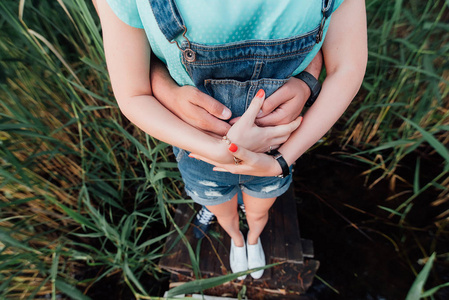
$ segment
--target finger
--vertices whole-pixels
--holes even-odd
[[[243,115],[242,114],[241,119],[246,121],[247,122],[253,124],[262,106],[263,102],[265,98],[265,93],[263,89],[260,89],[252,100],[250,105]]]
[[[196,111],[195,118],[195,127],[196,127],[202,130],[211,132],[217,135],[222,136],[226,135],[229,130],[231,125],[224,121],[212,115],[209,112],[199,107]]]
[[[251,152],[248,150],[242,147],[240,147],[233,143],[232,142],[228,149],[232,154],[235,158],[242,160],[243,162],[247,162],[250,158],[251,160]]]
[[[237,117],[232,119],[229,121],[229,124],[232,125],[236,123],[241,117]]]
[[[273,132],[273,137],[279,137],[287,135],[289,135],[299,127],[304,117],[300,116],[298,118],[291,122],[287,124],[277,126],[266,128]]]
[[[270,152],[279,148],[281,144],[274,144],[276,145],[272,145],[266,149],[268,150],[264,151],[270,153]]]
[[[285,142],[290,136],[292,132],[296,130],[300,125],[302,121],[302,115],[295,120],[289,123],[289,124],[266,127],[265,127],[261,130],[264,130],[268,140],[273,144],[281,144]]]
[[[229,171],[223,168],[215,167],[214,166],[213,171],[224,172],[229,172]]]
[[[188,156],[191,158],[195,158],[195,159],[203,161],[215,166],[219,165],[218,163],[212,160],[198,154],[190,153]]]
[[[264,127],[274,126],[278,125],[287,124],[293,120],[291,112],[289,112],[279,107],[279,108],[265,116],[256,118],[255,122],[257,126]]]
[[[286,88],[281,87],[263,102],[261,109],[262,112],[258,115],[258,118],[260,118],[268,115],[274,111],[283,103],[288,101],[292,97],[289,97],[288,93]]]
[[[224,105],[215,99],[204,93],[198,90],[197,91],[194,98],[193,96],[192,103],[193,103],[207,111],[210,114],[220,119],[226,120],[230,118],[232,116],[232,112]]]

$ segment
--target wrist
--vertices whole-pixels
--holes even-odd
[[[214,149],[215,149],[213,152],[216,157],[214,160],[218,162],[225,163],[234,163],[234,159],[232,154],[230,153],[229,149],[229,145],[221,138],[215,140],[215,145]]]
[[[303,96],[304,102],[304,104],[311,95],[311,91],[309,87],[304,81],[300,79],[295,77],[297,79],[298,85],[300,85],[303,92],[304,98]]]
[[[318,96],[321,90],[321,85],[317,79],[311,74],[306,71],[304,71],[295,76],[295,77],[299,79],[305,83],[308,87],[311,93],[307,100],[305,104],[305,107],[309,107],[314,103]]]
[[[274,150],[272,154],[273,157],[277,163],[279,167],[278,166],[277,170],[281,169],[280,175],[277,175],[277,177],[284,178],[290,175],[290,170],[289,166],[287,162],[282,155],[278,150]],[[279,172],[276,173],[279,174]]]
[[[270,155],[272,159],[273,163],[272,164],[272,176],[277,177],[282,176],[282,169],[280,165],[276,159],[272,156]]]

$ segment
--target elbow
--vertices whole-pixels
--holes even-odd
[[[361,85],[363,81],[365,74],[368,60],[368,56],[367,51],[360,51],[354,59],[349,59],[345,62],[340,63],[327,71],[328,76],[332,77],[337,75],[338,77],[342,76],[358,89]]]
[[[148,91],[143,91],[139,93],[122,93],[114,91],[114,95],[120,110],[125,116],[129,118],[128,116],[130,112],[131,111],[135,111],[137,104],[137,106],[141,105],[140,99],[144,99],[143,98],[147,99],[152,96],[151,90],[146,90]]]

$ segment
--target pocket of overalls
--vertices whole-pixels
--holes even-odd
[[[245,112],[259,89],[264,89],[267,98],[288,81],[288,79],[273,79],[265,78],[256,80],[240,81],[229,79],[219,80],[221,79],[207,79],[204,83],[205,88],[209,95],[223,104],[232,111],[232,118],[240,116]]]

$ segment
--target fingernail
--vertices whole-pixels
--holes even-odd
[[[265,94],[265,93],[263,89],[261,89],[257,92],[256,97],[263,98]]]
[[[301,124],[303,120],[303,116],[300,116],[299,121]]]
[[[232,116],[232,112],[229,109],[225,108],[224,108],[222,112],[222,116],[224,119],[228,119]]]
[[[263,111],[261,109],[257,115],[257,117],[259,117],[263,115]]]
[[[234,143],[231,143],[228,149],[230,150],[228,151],[235,152],[238,150],[237,144],[236,146]]]

